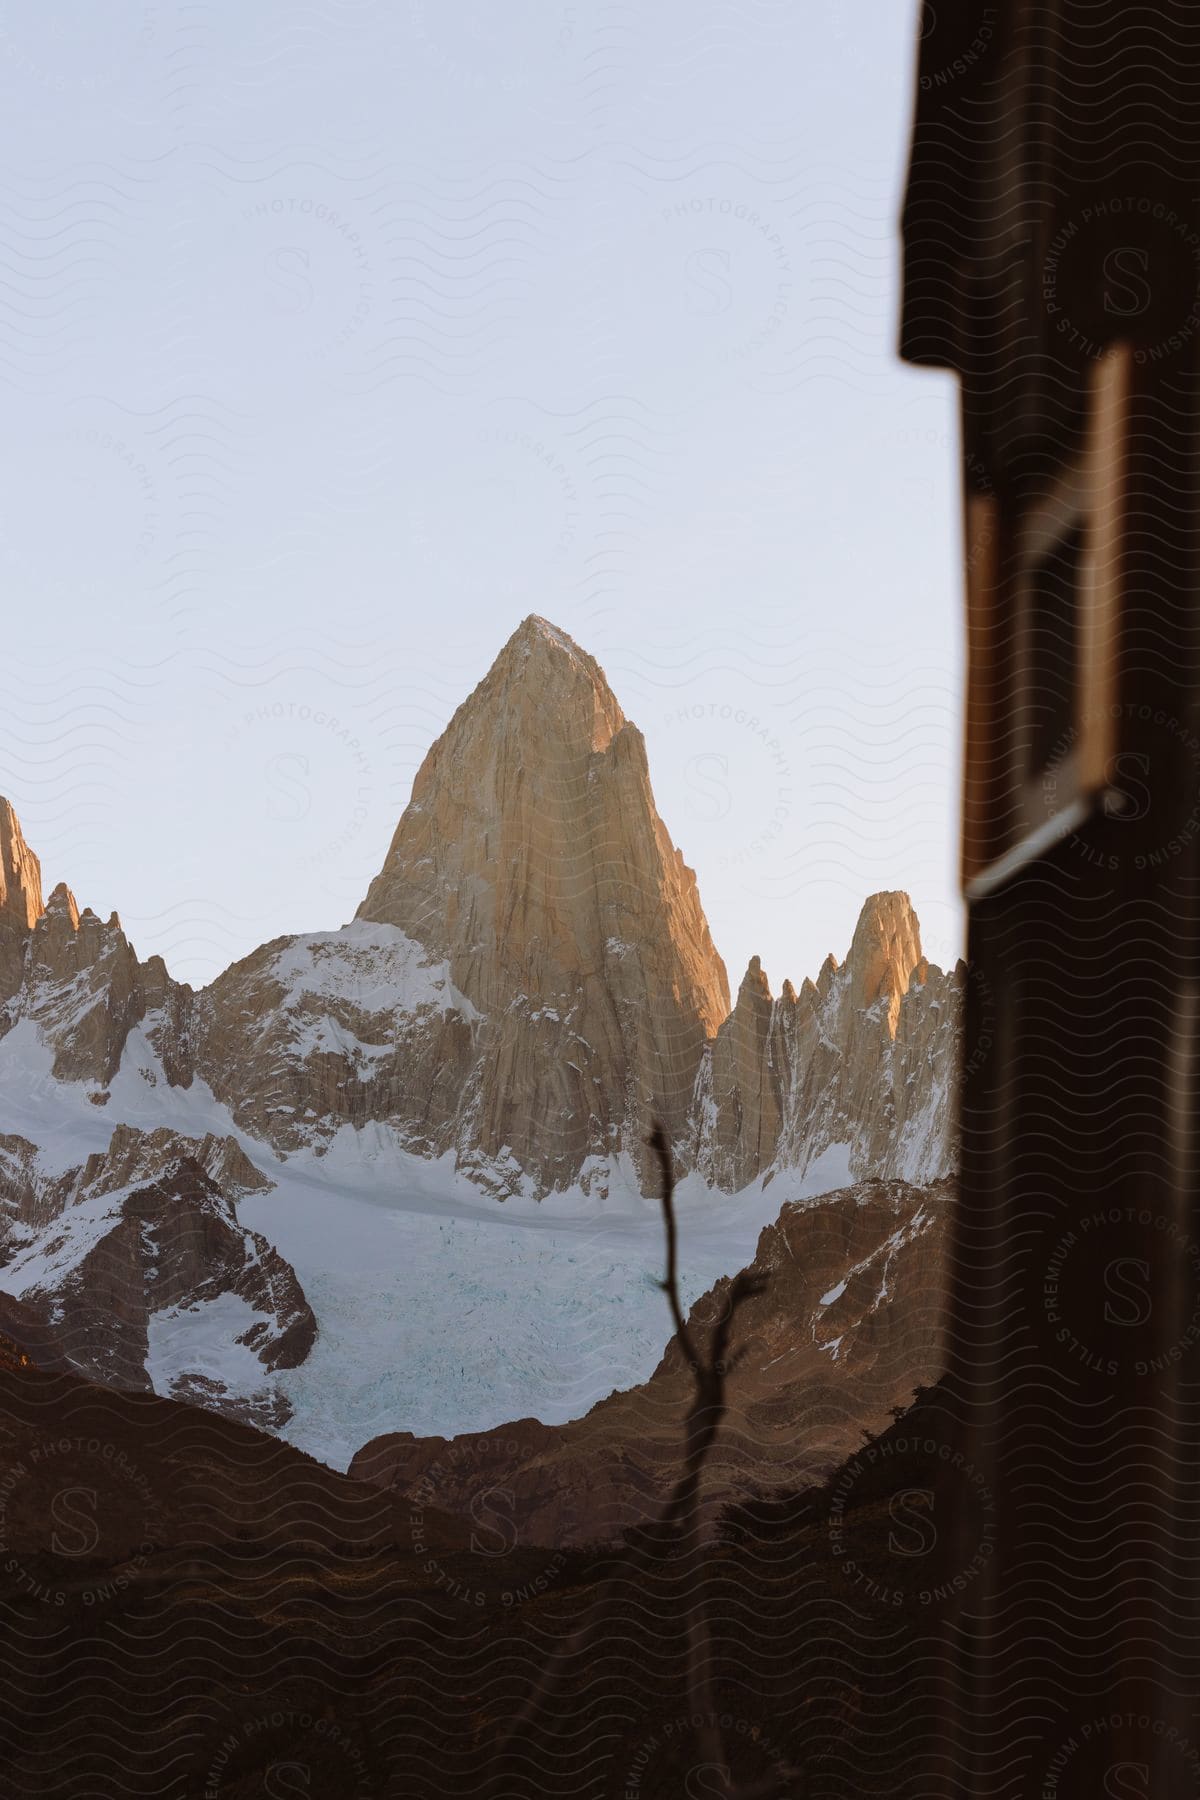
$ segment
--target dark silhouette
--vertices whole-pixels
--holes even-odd
[[[765,1778],[741,1785],[734,1780],[724,1739],[715,1684],[707,1560],[717,1533],[706,1525],[702,1503],[703,1472],[726,1408],[726,1380],[741,1358],[729,1345],[739,1307],[765,1290],[765,1278],[744,1270],[736,1276],[706,1346],[699,1346],[685,1317],[679,1292],[673,1161],[664,1126],[656,1120],[647,1142],[660,1166],[667,1266],[661,1288],[667,1298],[679,1347],[694,1380],[694,1396],[683,1425],[683,1462],[679,1479],[657,1518],[629,1541],[623,1555],[577,1630],[560,1646],[513,1723],[505,1751],[570,1682],[572,1670],[604,1624],[616,1621],[630,1580],[656,1562],[672,1556],[683,1572],[679,1602],[679,1629],[685,1641],[687,1708],[696,1749],[709,1784],[706,1791],[722,1800],[789,1800],[800,1793],[794,1769],[775,1765]],[[497,1762],[495,1794],[502,1793],[504,1755]]]

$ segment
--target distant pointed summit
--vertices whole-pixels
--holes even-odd
[[[556,667],[561,676],[579,677],[589,682],[604,700],[605,706],[615,714],[618,722],[623,722],[623,715],[599,663],[566,632],[540,615],[530,614],[518,626],[498,655],[485,682],[495,675],[516,674],[522,677],[531,674],[537,679],[554,679],[552,672]]]
[[[420,801],[425,785],[463,742],[489,732],[503,744],[505,761],[520,766],[526,752],[588,754],[607,749],[617,734],[627,727],[627,720],[598,662],[560,629],[538,615],[529,615],[506,642],[484,678],[455,712],[445,732],[430,749],[414,783],[413,801]]]
[[[480,1080],[479,1122],[487,1150],[543,1160],[548,1143],[571,1170],[585,1157],[629,1145],[640,1155],[642,1133],[656,1113],[681,1131],[701,1053],[729,1010],[728,981],[700,903],[694,875],[672,843],[653,802],[643,735],[627,721],[598,663],[559,628],[533,614],[522,622],[424,760],[384,863],[359,911],[358,918],[398,927],[432,954],[447,959],[453,983],[491,1022],[496,1042]],[[571,1020],[573,1050],[565,1061],[560,1039],[535,1029],[541,1019]]]
[[[16,813],[8,800],[0,795],[0,922],[12,924],[24,931],[32,928],[43,909],[40,861],[25,841]]]
[[[900,1004],[923,957],[919,923],[907,893],[892,890],[871,895],[861,909],[846,965],[853,973],[856,1004],[865,1009],[882,999],[886,999],[889,1030],[894,1037]]]
[[[22,981],[28,936],[43,911],[40,861],[25,841],[16,813],[8,800],[0,796],[0,1008],[14,994]]]

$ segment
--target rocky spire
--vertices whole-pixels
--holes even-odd
[[[564,1168],[622,1133],[633,1144],[655,1110],[681,1129],[700,1055],[730,1010],[726,970],[714,946],[691,872],[654,808],[643,736],[625,717],[598,663],[555,626],[533,615],[523,622],[425,758],[381,871],[359,910],[359,919],[398,926],[432,955],[447,958],[454,984],[493,1024],[499,1039],[481,1103],[485,1139],[522,1153],[561,1139]],[[552,1013],[570,1024],[569,1042],[535,1027]]]
[[[846,964],[851,976],[855,1006],[866,1011],[884,998],[889,1035],[895,1037],[901,1002],[919,965],[923,962],[919,923],[907,893],[897,891],[876,893],[863,904]]]
[[[40,862],[25,840],[16,813],[8,800],[0,795],[0,922],[22,931],[30,931],[43,911]]]
[[[447,879],[471,877],[471,920],[490,929],[496,922],[492,907],[517,888],[579,887],[588,853],[589,788],[595,781],[596,758],[613,756],[614,739],[629,727],[599,665],[557,628],[532,614],[514,632],[481,682],[455,712],[447,728],[429,750],[414,781],[410,804],[399,821],[383,866],[358,911],[359,917],[398,925],[428,948],[446,952],[462,933],[463,917],[448,900]]]
[[[11,804],[0,798],[0,1036],[23,1018],[32,1021],[54,1057],[53,1074],[61,1080],[95,1082],[102,1089],[116,1073],[130,1030],[147,1016],[147,992],[141,965],[114,912],[105,924],[89,907],[81,911],[70,888],[60,881],[43,903],[39,860],[26,844]],[[173,1081],[180,1071],[161,1023],[152,1026]],[[176,990],[159,962],[154,1005],[163,1007]]]
[[[780,1037],[778,1012],[759,956],[754,955],[740,985],[735,1007],[723,1024],[709,1052],[708,1080],[713,1104],[709,1115],[712,1119],[711,1171],[719,1185],[734,1192],[753,1180],[773,1158],[781,1126]]]
[[[29,935],[43,911],[40,862],[26,842],[14,809],[6,798],[0,796],[0,1005],[16,993],[22,978]]]

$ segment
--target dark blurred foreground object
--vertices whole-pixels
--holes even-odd
[[[962,1452],[996,1495],[999,1529],[984,1580],[966,1591],[945,1648],[950,1711],[945,1791],[1000,1796],[1200,1795],[1200,1507],[1200,1218],[1196,1182],[1200,771],[1197,440],[1200,429],[1200,6],[1165,0],[1153,7],[1092,0],[937,1],[924,9],[911,166],[904,212],[903,356],[961,378],[968,666],[962,872],[969,909],[969,987],[963,1094],[964,1158],[952,1304],[952,1386],[963,1422]]]

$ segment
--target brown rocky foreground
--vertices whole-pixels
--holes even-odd
[[[810,1800],[938,1797],[936,1681],[945,1651],[946,1592],[973,1579],[972,1569],[940,1571],[931,1545],[950,1541],[939,1507],[972,1525],[986,1554],[989,1503],[966,1474],[946,1500],[937,1493],[938,1449],[953,1442],[953,1422],[938,1392],[839,1467],[825,1484],[740,1510],[697,1556],[669,1543],[638,1561],[541,1548],[423,1508],[416,1534],[411,1510],[370,1484],[339,1476],[247,1426],[169,1401],[96,1388],[73,1376],[18,1369],[0,1374],[0,1657],[0,1758],[4,1794],[122,1800],[236,1800],[297,1793],[313,1800],[429,1800],[478,1795],[481,1800],[673,1800],[711,1790],[712,1770],[697,1753],[684,1654],[687,1620],[702,1601],[712,1626],[714,1698],[729,1765],[739,1779]],[[589,1620],[597,1621],[563,1689],[510,1736],[510,1721],[535,1692],[548,1658]],[[929,1525],[914,1560],[911,1514]]]

